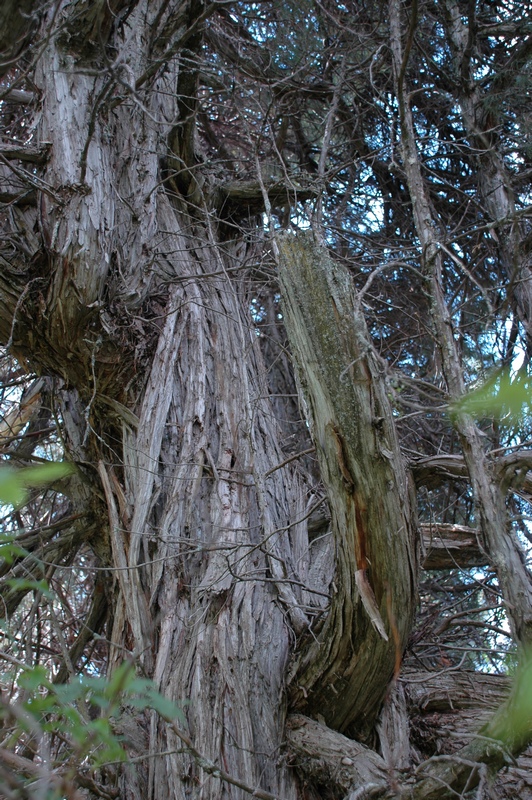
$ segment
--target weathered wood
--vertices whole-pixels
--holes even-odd
[[[141,113],[121,103],[108,115],[98,101],[110,75],[77,68],[65,51],[70,42],[58,39],[53,4],[47,4],[46,42],[33,79],[45,98],[35,122],[36,141],[53,141],[49,160],[30,175],[48,188],[36,208],[10,210],[16,235],[2,239],[0,286],[0,337],[44,373],[63,376],[56,393],[66,449],[87,474],[86,494],[75,505],[84,514],[74,532],[39,552],[44,558],[61,564],[87,542],[98,558],[98,569],[115,568],[109,581],[110,651],[109,672],[130,653],[164,695],[183,705],[192,742],[204,756],[246,786],[263,786],[284,800],[295,800],[299,793],[294,770],[278,762],[285,718],[284,677],[294,638],[293,627],[308,628],[307,608],[321,611],[307,587],[306,489],[295,461],[274,469],[286,459],[263,377],[265,372],[255,327],[249,316],[248,289],[228,278],[245,264],[259,260],[250,247],[217,246],[206,218],[191,232],[188,212],[175,206],[158,178],[166,120],[176,118],[177,58],[152,73]],[[121,797],[193,797],[218,800],[225,791],[221,774],[204,775],[165,720],[140,720],[147,733],[147,752],[161,755],[125,769],[120,778]],[[156,9],[151,1],[131,5],[127,42],[120,56],[136,76],[154,63],[145,54]],[[16,566],[13,576],[42,577],[43,566],[33,558]],[[75,27],[76,11],[90,11],[90,3],[67,4]],[[8,611],[19,603],[24,589],[7,595]],[[323,603],[329,589],[318,577],[314,586]],[[160,2],[163,20],[178,10]],[[233,786],[230,796],[243,800],[246,791]],[[11,182],[11,161],[0,175]],[[220,277],[202,280],[203,273]]]
[[[0,142],[0,155],[7,160],[19,160],[31,163],[40,164],[45,163],[48,157],[51,145],[49,143],[38,145],[26,145]]]
[[[330,506],[337,553],[337,565],[330,611],[316,639],[300,659],[292,681],[291,692],[296,708],[322,714],[329,727],[365,736],[371,730],[383,699],[386,686],[400,660],[408,632],[415,603],[417,559],[415,549],[415,525],[408,478],[398,444],[386,390],[383,367],[375,353],[347,271],[330,259],[324,247],[317,244],[311,233],[281,236],[277,241],[284,317],[306,412]]]
[[[27,105],[35,101],[36,95],[30,91],[17,89],[11,89],[6,92],[0,93],[3,101],[21,105]]]
[[[332,786],[346,793],[365,786],[380,787],[381,791],[387,791],[389,784],[389,775],[386,764],[382,757],[369,748],[332,730],[321,723],[299,714],[294,714],[287,717],[286,738],[293,764],[304,773],[305,777],[312,777],[319,785]]]
[[[292,152],[275,181],[237,179],[250,169],[229,171],[222,151],[203,161],[200,106],[205,102],[203,22],[214,17],[208,46],[249,66],[245,80],[265,76],[271,54],[257,45],[257,64],[217,33],[225,4],[158,0],[63,0],[39,5],[41,35],[23,89],[11,89],[4,111],[21,117],[34,142],[54,142],[49,154],[34,145],[0,152],[0,199],[17,202],[3,212],[0,251],[0,340],[29,367],[51,377],[63,444],[81,473],[72,490],[75,508],[44,542],[45,528],[32,532],[11,574],[29,580],[70,562],[83,546],[83,570],[95,565],[104,585],[57,675],[63,679],[95,632],[110,642],[109,670],[129,656],[169,699],[182,704],[186,733],[159,716],[124,714],[115,726],[138,761],[126,764],[111,792],[128,799],[242,800],[249,791],[286,800],[317,796],[313,783],[357,797],[393,793],[439,798],[443,780],[460,793],[476,761],[496,769],[505,764],[495,736],[516,754],[527,736],[512,737],[507,706],[493,721],[481,719],[477,701],[493,706],[487,680],[422,674],[394,687],[416,600],[418,536],[410,475],[399,450],[384,368],[374,349],[349,275],[307,232],[277,241],[285,317],[319,465],[332,512],[332,532],[313,513],[325,503],[315,461],[308,470],[309,441],[294,397],[283,424],[284,392],[296,395],[283,329],[264,363],[267,336],[248,311],[257,287],[255,265],[267,263],[269,279],[275,275],[262,221],[249,236],[253,220],[226,237],[224,213],[258,213],[312,197],[314,186],[303,188],[304,171]],[[469,728],[454,772],[433,761],[408,778],[396,774],[412,766],[407,714],[436,726],[438,715],[452,735],[464,732],[449,722],[453,701]],[[475,531],[436,524],[421,527],[428,569],[480,563]],[[499,494],[530,489],[530,453],[506,457],[490,454],[482,464]],[[463,456],[436,456],[411,465],[419,486],[471,478]],[[271,100],[270,127],[297,118],[288,101],[296,85],[272,68],[262,89]],[[3,447],[31,421],[32,410],[23,400],[20,410],[4,421]],[[195,182],[177,197],[168,191],[167,171],[182,172],[181,158]],[[343,95],[343,84],[325,81],[307,87],[315,99]],[[11,614],[29,589],[7,586],[3,599]],[[225,71],[207,64],[216,93],[229,91]],[[264,315],[278,326],[277,286]],[[424,258],[434,243],[430,225],[421,228]],[[341,133],[334,104],[327,114],[326,130]],[[286,740],[303,780],[279,750]],[[380,744],[381,755],[338,731]],[[290,716],[285,737],[285,716],[290,705],[315,717]],[[416,192],[416,215],[424,214],[423,195]],[[324,139],[319,178],[326,182]],[[289,375],[271,379],[279,364]],[[290,439],[295,422],[304,433]],[[11,1],[2,10],[17,13]]]
[[[432,570],[464,568],[489,565],[489,559],[483,548],[478,529],[465,526],[434,522],[420,524],[417,529],[421,547],[421,565],[423,569]],[[330,531],[331,523],[330,519],[323,515],[316,515],[309,525],[309,531]]]
[[[419,528],[422,546],[422,565],[424,569],[443,569],[464,568],[485,566],[489,564],[489,557],[483,549],[479,531],[475,529],[464,526],[441,523],[420,524]]]
[[[507,699],[511,688],[511,679],[506,676],[486,674],[462,670],[445,670],[438,672],[405,670],[401,675],[401,681],[405,687],[410,707],[415,707],[419,713],[450,711],[466,708],[483,709],[487,711],[494,710]]]
[[[409,462],[416,485],[431,488],[438,486],[447,481],[469,480],[469,475],[464,457],[460,454],[440,455],[414,459]],[[528,499],[532,496],[532,450],[521,450],[509,454],[493,456],[490,460],[497,478],[505,487]]]
[[[507,676],[445,670],[437,673],[407,672],[401,677],[408,699],[414,744],[426,756],[434,756],[421,764],[417,771],[418,783],[413,787],[411,796],[417,800],[435,800],[453,797],[466,786],[473,788],[488,776],[487,768],[496,772],[505,766],[505,772],[497,777],[497,788],[503,793],[517,789],[519,798],[531,797],[532,780],[527,791],[523,781],[529,773],[531,751],[524,752],[531,739],[530,724],[532,701],[530,690],[531,665],[525,664],[512,682]]]
[[[236,181],[222,185],[217,193],[219,197],[217,204],[222,218],[239,218],[251,214],[261,213],[265,206],[265,193],[273,209],[287,205],[292,206],[298,202],[303,202],[316,196],[317,188],[307,185],[299,185],[293,181],[285,180],[264,180],[260,182],[255,180],[243,181]]]
[[[287,743],[293,764],[320,785],[334,786],[337,791],[378,798],[405,797],[426,800],[455,797],[466,784],[473,788],[488,775],[487,767],[498,769],[505,763],[506,769],[497,779],[497,787],[502,793],[517,790],[516,796],[528,799],[531,795],[532,779],[529,773],[530,752],[520,754],[524,743],[503,735],[513,703],[527,694],[526,683],[512,687],[511,681],[505,676],[449,671],[439,673],[406,671],[401,677],[399,686],[393,689],[384,714],[388,719],[379,727],[384,758],[364,746],[345,737],[321,723],[300,715],[290,715],[287,720]],[[427,758],[419,764],[414,780],[408,769],[410,761],[408,750],[408,720],[405,696],[412,727],[412,740],[420,758]],[[407,741],[395,741],[389,738],[393,730]],[[519,758],[516,762],[512,758],[512,752]],[[493,738],[495,733],[502,737],[498,740]]]

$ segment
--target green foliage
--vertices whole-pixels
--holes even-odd
[[[143,711],[151,707],[169,718],[181,717],[181,710],[174,704],[160,695],[151,681],[136,677],[133,663],[125,662],[108,678],[96,676],[77,676],[64,685],[53,685],[44,666],[39,665],[23,670],[18,680],[18,685],[25,697],[21,707],[24,712],[17,721],[15,734],[17,738],[23,733],[31,734],[38,726],[42,731],[53,735],[58,733],[68,745],[64,749],[63,759],[72,760],[77,764],[85,763],[93,769],[109,761],[123,761],[127,757],[119,736],[113,732],[113,718],[119,716],[121,709],[125,706]]]
[[[530,737],[530,732],[532,717],[532,658],[530,652],[523,655],[516,677],[516,684],[510,710],[509,728],[513,737],[528,741]]]
[[[11,505],[16,509],[22,506],[28,501],[29,487],[40,487],[68,476],[74,471],[72,465],[66,462],[50,462],[19,469],[6,465],[0,467],[0,504]],[[12,535],[0,534],[0,560],[9,566],[16,559],[28,555],[27,551],[15,542]],[[38,590],[44,594],[48,594],[48,585],[43,581],[17,579],[4,579],[4,584],[23,589]]]
[[[532,722],[532,653],[529,649],[520,653],[519,663],[513,671],[513,684],[511,693],[507,701],[484,728],[481,732],[491,738],[501,741],[513,752],[523,750],[530,741],[530,733]]]
[[[23,742],[27,747],[32,741],[34,745],[45,736],[55,751],[54,774],[73,777],[79,773],[92,775],[109,763],[120,763],[128,760],[122,737],[114,730],[124,708],[141,712],[152,709],[168,720],[183,719],[182,710],[172,702],[161,696],[152,681],[136,676],[132,662],[125,662],[108,678],[97,676],[76,676],[66,684],[55,685],[43,665],[24,668],[17,679],[19,701],[11,706],[4,705],[0,717],[11,722],[9,739],[3,745],[12,747]],[[56,796],[56,790],[52,784],[46,800]],[[31,786],[31,778],[25,782],[26,789]]]
[[[515,423],[532,416],[532,379],[527,375],[522,373],[512,376],[510,369],[499,369],[492,374],[482,385],[468,393],[450,407],[451,415],[461,412],[467,413],[476,418],[494,417],[502,422],[507,421]]]
[[[18,507],[26,502],[28,495],[28,488],[46,485],[66,476],[72,473],[72,466],[66,462],[51,462],[19,469],[15,469],[9,466],[0,467],[0,503],[9,504]]]
[[[38,776],[47,779],[46,793],[32,785],[36,776],[29,771],[27,776],[17,776],[21,797],[31,797],[35,788],[35,796],[49,800],[59,800],[69,793],[65,788],[69,783],[76,785],[76,775],[92,776],[106,764],[125,762],[127,755],[122,737],[115,730],[124,708],[141,713],[151,708],[166,720],[184,719],[181,709],[160,694],[152,681],[137,676],[132,662],[124,662],[109,677],[94,675],[77,675],[65,684],[55,684],[47,668],[41,664],[30,666],[19,665],[4,671],[0,678],[15,688],[12,701],[0,703],[0,725],[4,730],[3,748],[30,751],[46,740],[49,751],[54,753],[52,768],[46,777],[44,765]],[[72,472],[72,467],[64,462],[47,464],[16,470],[10,467],[0,467],[0,502],[18,507],[27,499],[28,488],[40,486],[67,476]],[[28,578],[4,579],[4,583],[19,589],[29,589],[54,602],[54,594],[47,581]],[[8,565],[28,553],[13,540],[13,534],[0,536],[0,558]],[[4,635],[9,638],[9,633],[4,626]]]

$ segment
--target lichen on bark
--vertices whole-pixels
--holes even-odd
[[[365,738],[371,733],[389,681],[398,670],[411,625],[416,598],[417,567],[415,514],[410,481],[399,447],[386,390],[386,368],[375,352],[347,270],[329,257],[325,248],[316,242],[311,232],[278,236],[277,243],[284,319],[331,512],[337,562],[331,608],[315,643],[300,657],[291,683],[294,706],[322,714],[330,727]]]

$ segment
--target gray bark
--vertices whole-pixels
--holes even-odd
[[[320,787],[334,784],[346,796],[428,800],[454,797],[466,787],[473,790],[481,781],[487,789],[491,771],[505,766],[504,772],[497,776],[494,789],[504,797],[518,796],[526,800],[532,795],[532,781],[530,777],[531,751],[523,752],[523,742],[518,747],[512,735],[493,738],[499,720],[506,718],[509,705],[517,699],[508,677],[445,670],[441,672],[404,671],[399,683],[388,695],[379,724],[380,746],[383,756],[302,715],[289,715],[287,722],[287,741],[295,767],[306,775],[312,775]],[[413,757],[408,746],[411,740],[418,764],[413,778],[410,767]],[[528,692],[523,685],[518,693],[522,702]]]
[[[185,706],[190,735],[203,755],[253,787],[265,786],[284,798],[297,797],[294,773],[278,763],[284,723],[284,676],[295,626],[298,631],[308,624],[301,591],[304,580],[292,554],[306,554],[305,499],[295,463],[274,470],[285,459],[262,379],[264,371],[254,326],[247,310],[246,287],[227,275],[251,254],[218,248],[206,223],[192,223],[157,182],[159,158],[176,115],[177,60],[169,62],[162,77],[155,77],[142,100],[134,94],[131,76],[142,75],[148,66],[144,44],[145,20],[157,16],[153,4],[140,3],[133,11],[124,32],[126,98],[110,113],[102,108],[110,77],[79,69],[65,52],[66,40],[51,37],[41,57],[34,80],[44,97],[34,140],[53,144],[41,178],[51,190],[39,200],[39,209],[13,209],[13,225],[25,230],[40,229],[42,240],[30,238],[16,258],[7,252],[2,282],[2,337],[15,353],[65,381],[62,403],[68,451],[81,465],[80,485],[87,488],[81,507],[89,509],[95,525],[79,528],[110,572],[108,601],[114,608],[110,667],[131,653],[144,673],[152,675],[162,693]],[[229,797],[228,785],[215,775],[206,777],[166,723],[152,719],[146,752],[170,752],[125,771],[120,781],[122,797]],[[35,284],[28,277],[28,263],[33,254],[43,262]],[[246,791],[233,787],[230,797],[245,797]],[[52,24],[52,7],[42,29]],[[150,298],[167,295],[163,304]]]
[[[83,630],[68,653],[76,667],[90,630],[100,636],[106,608],[110,615],[109,672],[126,657],[168,697],[183,706],[183,729],[155,714],[136,717],[126,709],[116,724],[133,758],[110,789],[131,800],[243,798],[252,790],[260,798],[299,799],[309,778],[358,798],[363,793],[415,792],[414,797],[433,797],[443,781],[461,791],[472,770],[466,763],[453,772],[436,762],[425,766],[421,781],[402,775],[409,763],[407,700],[416,694],[390,685],[398,676],[415,609],[418,563],[413,472],[419,484],[441,479],[441,463],[407,465],[401,453],[383,363],[376,354],[349,274],[308,234],[280,237],[264,246],[264,229],[228,235],[213,211],[248,213],[313,195],[313,189],[295,183],[221,180],[198,155],[193,121],[199,77],[194,57],[202,48],[201,25],[217,4],[61,1],[41,8],[41,48],[32,78],[36,94],[11,96],[27,105],[33,144],[0,149],[0,198],[7,202],[0,253],[0,341],[24,364],[50,377],[50,400],[63,428],[65,449],[77,470],[64,490],[80,513],[66,520],[60,536],[38,550],[42,530],[27,536],[35,552],[14,564],[13,577],[42,578],[44,566],[70,564],[81,547],[90,548],[103,575]],[[515,630],[524,643],[529,639],[530,584],[513,542],[501,534],[506,487],[526,488],[528,461],[487,460],[471,419],[456,419],[466,456],[448,461],[446,477],[471,480],[477,494],[484,548],[498,569]],[[462,391],[449,321],[438,283],[441,264],[406,106],[403,153],[426,270],[434,297],[434,319],[452,396]],[[263,263],[268,247],[276,251],[285,321],[309,430],[299,417],[297,399],[271,398],[272,389],[294,385],[288,354],[272,355],[285,342],[264,343],[249,309],[255,296],[252,264]],[[436,526],[430,528],[425,568],[484,562],[472,530]],[[528,727],[512,738],[505,725],[521,688],[485,729],[516,755],[527,741]],[[501,767],[500,751],[465,741],[461,759]],[[0,431],[3,447],[32,419],[33,408],[24,404]],[[397,73],[402,72],[399,7],[392,2],[390,15]],[[10,613],[28,590],[20,587],[1,596]],[[304,780],[299,780],[283,749],[285,741]],[[319,466],[299,467],[314,449]],[[25,5],[8,3],[9,23]],[[331,514],[331,532],[321,518],[326,502]],[[17,16],[21,43],[28,29]]]

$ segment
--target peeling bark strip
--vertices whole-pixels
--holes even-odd
[[[330,259],[325,249],[317,244],[309,233],[279,237],[279,268],[285,321],[305,403],[307,415],[331,509],[337,553],[336,591],[326,623],[297,666],[292,683],[292,695],[296,708],[322,714],[330,727],[363,737],[368,735],[380,709],[386,685],[383,674],[391,678],[409,632],[415,600],[417,561],[413,540],[415,525],[409,483],[393,425],[391,410],[387,399],[383,366],[373,350],[362,314],[358,309],[349,273]]]

